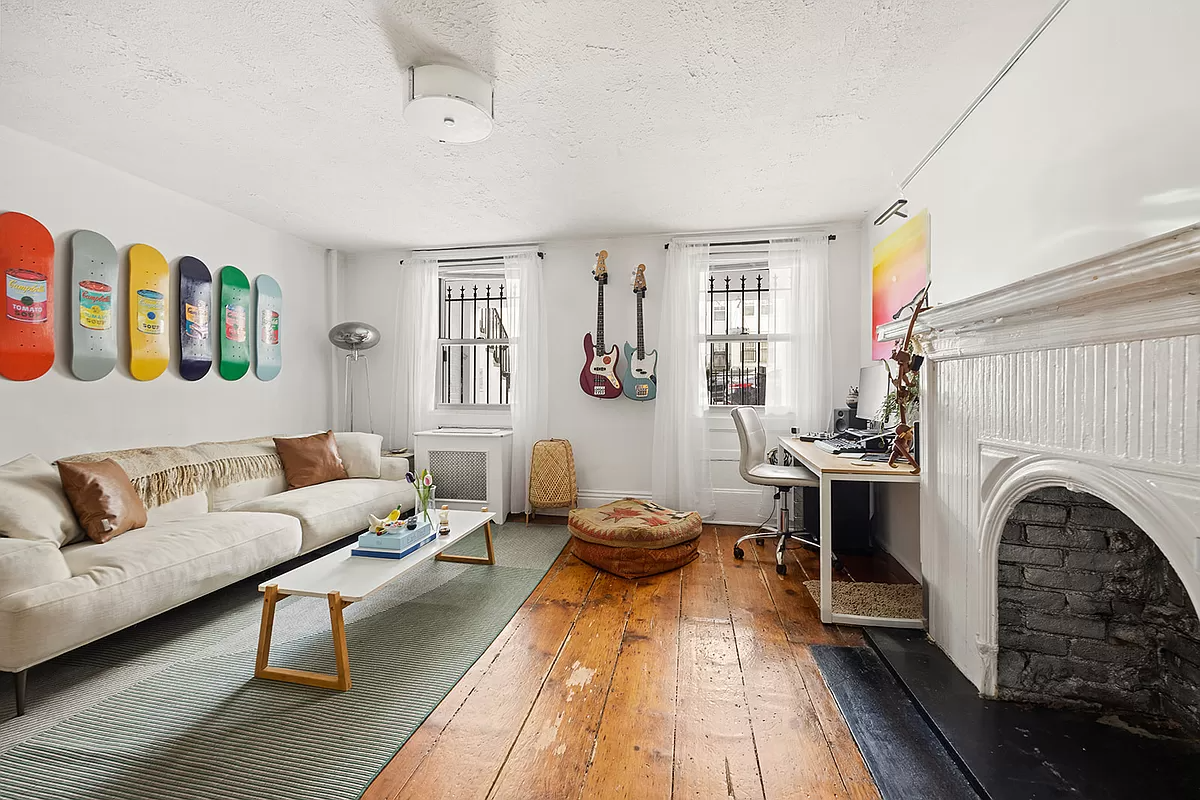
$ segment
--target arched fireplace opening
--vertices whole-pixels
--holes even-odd
[[[1000,699],[1101,711],[1128,712],[1162,718],[1194,736],[1200,736],[1200,623],[1196,609],[1171,565],[1149,536],[1113,506],[1090,495],[1057,487],[1036,490],[1016,505],[1005,526],[999,546],[997,592],[998,631],[997,688]]]

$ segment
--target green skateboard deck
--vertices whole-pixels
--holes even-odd
[[[180,374],[185,380],[194,381],[201,379],[209,372],[213,357],[213,348],[210,327],[212,300],[212,282],[209,270],[200,260],[190,256],[183,256],[179,263],[179,302]]]
[[[170,350],[169,317],[167,299],[169,292],[169,266],[162,254],[147,244],[135,244],[129,250],[129,320],[131,349],[130,372],[135,379],[143,381],[154,380],[164,373],[168,365]]]
[[[4,310],[0,314],[0,376],[16,381],[34,380],[50,370],[54,362],[54,240],[48,231],[36,220],[24,214],[10,212],[0,214],[0,270],[4,283]]]
[[[250,319],[250,287],[246,275],[234,266],[224,266],[219,274],[220,288],[220,318],[219,323],[221,332],[220,345],[219,373],[225,380],[238,380],[248,372],[250,345],[248,331]]]
[[[255,279],[257,328],[255,369],[256,375],[260,380],[269,381],[275,378],[281,370],[281,331],[282,297],[281,290],[277,282],[268,275],[260,275]]]
[[[118,359],[116,328],[114,323],[119,269],[116,250],[107,238],[93,231],[81,230],[71,236],[72,254],[72,349],[71,370],[77,378],[84,381],[93,381],[107,376],[115,367]]]

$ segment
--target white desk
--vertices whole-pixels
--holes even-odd
[[[923,620],[881,617],[834,613],[832,609],[832,482],[838,481],[905,483],[920,483],[920,478],[909,465],[893,468],[884,463],[863,464],[828,453],[812,443],[785,436],[780,438],[780,445],[798,462],[820,477],[820,614],[823,623],[833,623],[904,628],[924,628]]]

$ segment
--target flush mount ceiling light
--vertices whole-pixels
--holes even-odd
[[[483,77],[466,69],[448,65],[431,64],[410,67],[408,94],[403,113],[406,122],[419,132],[440,142],[465,143],[481,141],[490,135],[493,125],[493,90],[491,84]]]

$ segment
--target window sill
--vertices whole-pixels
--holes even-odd
[[[484,414],[507,415],[511,413],[511,409],[510,405],[499,405],[491,404],[487,405],[479,404],[436,404],[435,411],[439,413],[446,413],[463,412],[475,414]]]

